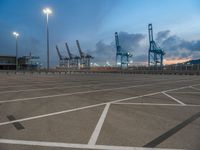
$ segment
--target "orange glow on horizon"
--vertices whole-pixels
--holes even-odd
[[[169,65],[174,64],[181,63],[191,60],[191,58],[177,58],[175,59],[164,59],[164,63],[165,65]]]

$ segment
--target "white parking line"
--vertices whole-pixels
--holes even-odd
[[[110,105],[110,103],[106,104],[106,105],[104,109],[98,122],[95,128],[95,130],[94,130],[92,135],[88,143],[90,145],[95,145],[99,135],[104,122],[108,112]]]
[[[112,88],[103,89],[95,90],[83,91],[70,93],[66,93],[53,95],[49,95],[36,97],[24,98],[17,99],[7,100],[1,100],[0,103],[7,103],[16,102],[25,101],[32,100],[41,99],[45,99],[55,97],[68,96],[82,94],[93,93],[107,91],[111,91],[123,89],[128,89],[136,87],[150,86],[155,85],[169,83],[171,82],[161,82],[163,83],[158,82],[160,83],[146,84],[139,85],[129,86],[124,87]],[[182,80],[178,80],[180,81],[170,81],[174,83],[177,82],[175,83],[179,82],[182,82]],[[189,81],[196,81],[194,80],[186,80]],[[198,85],[200,84],[195,84]]]
[[[2,91],[0,91],[0,95],[2,93],[13,93],[22,92],[37,91],[47,90],[56,89],[63,89],[67,88],[66,89],[68,88],[81,87],[97,86],[104,85],[115,85],[121,83],[119,84],[124,83],[130,83],[130,80],[129,82],[127,81],[123,82],[119,82],[115,83],[109,82],[111,83],[105,82],[107,83],[101,83],[95,84],[97,83],[91,84],[78,85],[70,86],[60,86],[49,88],[36,88],[30,89],[16,90]],[[65,82],[64,84],[66,84]],[[60,85],[59,83],[58,85]]]
[[[179,100],[164,92],[161,93],[168,97],[180,104],[182,105],[186,105],[186,104]]]
[[[114,103],[112,104],[123,105],[140,105],[155,106],[174,106],[189,107],[199,107],[200,105],[190,105],[192,104],[187,105],[173,104],[168,104],[154,103],[126,103],[120,102],[118,103]]]
[[[33,89],[19,90],[5,91],[0,91],[0,94],[7,93],[12,93],[23,92],[38,91],[46,90],[59,89],[65,89],[79,87],[88,87],[93,85],[79,85],[77,86],[64,86],[60,87],[46,88],[37,88]]]
[[[192,86],[190,86],[190,88],[200,91],[200,89]]]
[[[66,96],[68,96],[82,94],[93,93],[97,92],[110,91],[122,89],[127,89],[137,87],[147,86],[156,85],[154,84],[145,84],[143,85],[138,85],[130,86],[115,88],[111,88],[96,90],[83,91],[70,93],[66,93],[54,95],[41,96],[37,97],[25,98],[18,99],[6,100],[0,101],[0,103],[9,103],[14,102],[25,101],[39,99],[43,99],[55,97]]]
[[[82,149],[87,149],[104,150],[176,150],[174,149],[169,149],[157,148],[153,148],[135,147],[117,146],[101,145],[95,145],[81,144],[65,143],[57,142],[53,142],[35,141],[20,140],[4,139],[0,139],[0,143],[7,144],[23,145],[36,146],[52,147],[65,148]]]
[[[35,85],[35,86],[43,84],[41,85],[62,85],[69,84],[68,81],[61,81],[63,82],[59,81],[60,82],[56,81],[45,82],[41,81],[37,82],[33,81],[32,83],[25,83],[22,85],[16,84],[8,85],[0,86],[0,90],[1,88],[5,88],[20,87],[30,87]],[[96,84],[95,83],[99,81],[97,80],[88,80],[90,81],[85,80],[81,81],[80,79],[80,82],[75,82],[77,83],[88,82]],[[163,81],[167,79],[162,80],[164,79],[162,79],[158,80],[154,80],[157,81]],[[69,80],[71,85],[73,82],[74,84],[74,82]],[[116,81],[111,81],[113,82],[109,82],[112,83]],[[126,82],[131,82],[127,80]],[[117,81],[118,83],[122,81]],[[107,81],[104,82],[108,83]],[[123,82],[125,82],[124,80]]]
[[[9,121],[0,123],[0,126],[10,124],[17,122],[21,122],[30,120],[42,118],[46,117],[53,116],[66,113],[80,110],[90,108],[99,106],[108,104],[109,103],[116,103],[128,100],[130,100],[143,97],[149,96],[162,93],[162,92],[166,92],[176,90],[187,88],[188,88],[188,86],[184,86],[186,87],[183,87],[172,89],[167,90],[153,93],[146,94],[138,96],[130,97],[122,99],[110,101],[111,102],[106,102],[93,105],[91,105],[83,107],[75,108],[73,109],[60,111],[46,114],[34,116],[32,117],[24,118],[12,121]]]
[[[40,85],[42,84],[43,85],[58,85],[62,84],[60,85],[65,84],[67,83],[59,82],[34,82],[33,80],[33,83],[27,83],[20,85],[22,84],[18,85],[20,84],[12,85],[8,85],[0,86],[0,89],[5,88],[20,87],[28,87]]]
[[[188,94],[200,94],[200,92],[167,92],[170,93],[176,93],[185,94],[183,93]]]
[[[66,86],[59,86],[55,87],[55,86],[51,88],[38,88],[28,89],[16,90],[0,91],[0,93],[9,93],[22,92],[37,91],[45,90],[56,89],[64,89],[65,87],[67,88],[80,87],[91,86],[96,85],[94,86],[107,85],[114,85],[124,83],[130,83],[130,81],[126,81],[120,82],[119,81],[116,83],[114,82],[113,84],[113,82],[99,83],[86,84],[82,85]],[[64,85],[68,83],[59,83],[57,84],[51,84],[54,85]],[[166,81],[164,80],[155,80],[155,82],[158,81]],[[136,80],[134,83],[131,84],[133,84],[138,83]],[[27,86],[33,86],[34,84],[30,85]],[[22,87],[24,87],[23,84]],[[46,85],[48,85],[47,83]]]
[[[25,118],[12,121],[9,121],[0,123],[0,126],[10,124],[17,122],[21,122],[30,120],[42,118],[46,117],[53,116],[66,113],[71,112],[72,112],[85,109],[90,108],[96,107],[108,104],[106,103],[101,103],[99,104],[91,105],[83,107],[75,108],[73,109],[60,111],[46,114],[36,116]]]

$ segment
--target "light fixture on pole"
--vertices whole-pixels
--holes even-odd
[[[44,8],[43,11],[44,14],[46,14],[46,20],[47,34],[47,68],[49,71],[49,29],[48,25],[49,15],[52,14],[52,10],[49,8]]]
[[[13,32],[13,34],[16,39],[16,71],[18,67],[18,41],[19,33],[17,32]]]

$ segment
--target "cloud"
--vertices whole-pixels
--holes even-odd
[[[163,42],[163,40],[164,40],[169,36],[170,32],[169,30],[164,30],[166,31],[161,31],[157,33],[156,40],[158,43]]]
[[[171,58],[182,58],[180,57],[187,58],[196,59],[200,57],[200,40],[187,41],[176,35],[170,35],[170,31],[168,30],[166,31],[162,31],[157,33],[157,41],[160,41],[160,47],[163,48],[166,53],[166,56],[164,57]]]
[[[141,34],[137,33],[139,34],[130,34],[126,32],[120,32],[119,35],[120,45],[121,45],[123,49],[128,50],[132,50],[136,48],[140,47],[140,42],[145,39],[145,35]]]
[[[133,60],[135,61],[133,62],[143,62],[147,60],[147,54],[143,54],[141,55],[135,56]]]
[[[108,61],[114,64],[115,62],[116,53],[116,49],[114,37],[113,35],[113,41],[109,44],[107,44],[101,40],[96,43],[96,50],[91,54],[95,56],[95,61],[98,62],[104,62]],[[134,53],[134,49],[142,47],[140,42],[145,39],[145,35],[141,34],[130,34],[126,32],[119,32],[119,41],[122,48],[123,49],[126,51],[129,51],[130,53]]]
[[[192,51],[200,51],[200,40],[194,41],[187,41],[183,40],[180,45],[180,47],[185,48]]]
[[[187,41],[176,35],[171,35],[170,30],[159,31],[155,36],[156,42],[166,53],[167,54],[163,57],[166,59],[178,59],[182,58],[199,59],[200,55],[200,40],[192,41]],[[135,34],[124,32],[120,31],[122,32],[119,32],[119,36],[120,44],[123,49],[128,51],[132,53],[133,55],[133,63],[137,64],[139,63],[143,64],[148,61],[147,60],[148,49],[149,45],[148,41],[148,37],[143,34],[139,33]],[[111,43],[107,44],[102,40],[101,40],[96,43],[96,50],[91,53],[95,56],[95,62],[104,62],[108,61],[114,64],[115,62],[116,49],[115,44],[114,35]]]
[[[100,41],[96,43],[96,49],[93,53],[92,51],[92,55],[95,57],[95,62],[100,63],[103,61],[103,62],[110,61],[112,63],[114,62],[115,58],[115,46],[114,42],[113,42],[109,44],[105,44],[101,39]]]

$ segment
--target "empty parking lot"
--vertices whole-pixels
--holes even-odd
[[[156,148],[161,149],[191,149],[198,150],[200,147],[200,76],[168,75],[148,75],[104,74],[70,74],[72,75],[21,74],[0,74],[0,149],[5,150],[68,150],[81,149],[85,150],[90,149],[94,150],[98,149],[107,150],[127,150]]]

